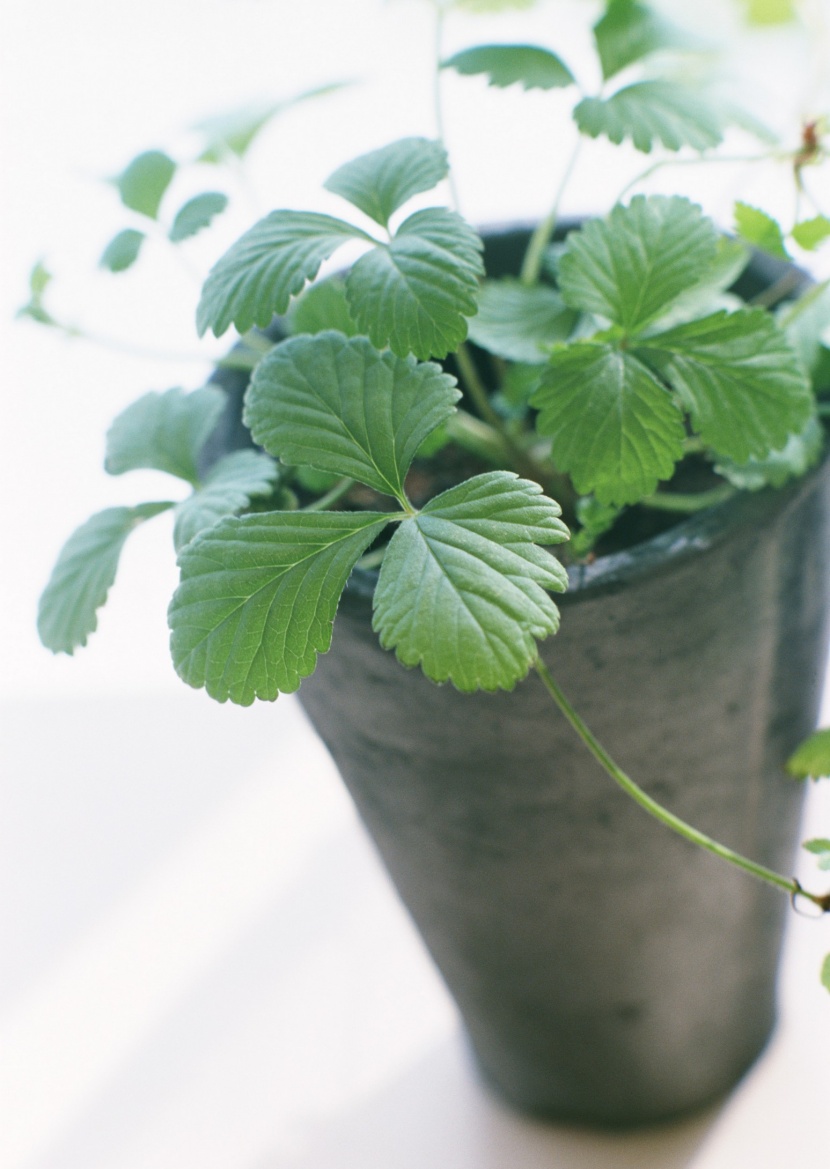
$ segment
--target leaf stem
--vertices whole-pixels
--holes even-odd
[[[616,203],[620,203],[631,190],[662,169],[671,166],[687,166],[702,165],[711,163],[748,164],[773,160],[781,152],[768,152],[756,155],[701,155],[689,158],[663,158],[653,163],[626,183],[617,196]]]
[[[670,812],[639,787],[615,762],[595,737],[571,705],[542,660],[537,658],[535,669],[543,684],[560,711],[596,760],[624,792],[654,818],[683,838],[758,879],[792,895],[806,898],[825,912],[830,912],[830,895],[815,894],[804,890],[796,879],[787,877],[749,859],[709,837]]]
[[[525,255],[520,275],[521,281],[526,285],[533,285],[538,282],[545,251],[553,237],[558,221],[561,203],[567,186],[576,166],[583,144],[583,136],[579,134],[568,162],[560,180],[551,209],[545,219],[540,222],[533,233]]]
[[[344,477],[332,486],[330,490],[316,500],[302,508],[302,512],[314,512],[328,509],[345,496],[354,484],[355,480],[349,477]]]
[[[656,510],[670,511],[691,514],[722,503],[729,499],[737,493],[737,489],[730,484],[726,483],[706,491],[693,493],[681,493],[665,492],[652,495],[639,501],[642,506]]]

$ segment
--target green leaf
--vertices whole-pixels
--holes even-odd
[[[776,220],[761,210],[741,202],[736,202],[734,210],[735,231],[751,245],[781,259],[787,260],[790,258],[785,246],[783,232]]]
[[[744,0],[747,11],[747,19],[752,24],[766,26],[792,22],[796,16],[796,9],[794,0]]]
[[[830,776],[830,727],[815,732],[802,742],[786,763],[786,770],[794,779],[818,779]]]
[[[674,466],[683,453],[684,428],[682,416],[664,386],[634,356],[610,346],[584,342],[560,348],[553,353],[532,403],[541,411],[536,425],[540,433],[552,436],[552,456],[559,470],[570,473],[579,494],[594,494],[599,503],[618,506],[633,503],[654,492],[659,481],[672,477]]]
[[[363,155],[337,169],[324,184],[328,190],[346,199],[383,227],[387,227],[392,214],[416,194],[431,190],[447,176],[449,168],[446,151],[440,142],[418,137],[409,137],[397,141],[387,146]]]
[[[787,305],[777,318],[807,371],[814,374],[821,356],[823,338],[830,335],[830,281],[825,281],[810,288],[793,304]]]
[[[524,10],[532,8],[538,0],[449,0],[451,7],[476,13],[487,14],[493,14],[511,10]]]
[[[172,242],[179,242],[194,235],[209,226],[214,217],[224,211],[228,203],[228,197],[220,192],[210,191],[197,195],[186,202],[176,215],[168,235]]]
[[[29,278],[29,284],[30,292],[33,298],[40,299],[44,294],[53,277],[51,273],[42,261],[37,261],[31,270]]]
[[[375,349],[365,337],[347,338],[333,331],[312,337],[300,336],[279,344],[259,363],[248,391],[244,418],[257,443],[288,464],[305,465],[356,479],[385,494],[403,498],[405,475],[418,448],[427,436],[449,417],[460,395],[453,379],[434,364],[421,364]]]
[[[821,214],[813,218],[797,224],[792,230],[791,234],[796,243],[805,250],[812,251],[819,247],[830,235],[830,220]]]
[[[38,630],[42,643],[55,653],[63,652],[71,655],[75,648],[86,645],[88,636],[97,629],[97,611],[105,602],[116,575],[121,550],[130,532],[142,522],[174,506],[172,502],[160,502],[131,507],[113,507],[96,514],[75,530],[64,545],[39,603]]]
[[[268,455],[252,450],[239,450],[226,455],[215,464],[198,489],[187,499],[177,505],[175,514],[174,543],[178,552],[202,531],[213,526],[226,516],[235,514],[248,506],[253,498],[271,495],[278,477],[278,467]]]
[[[300,292],[306,281],[314,279],[321,264],[349,239],[373,240],[360,230],[341,220],[319,213],[284,210],[272,212],[246,232],[213,267],[205,283],[197,312],[197,325],[200,336],[211,328],[218,338],[233,323],[242,334],[255,325],[266,327],[275,314],[285,313],[292,295]]]
[[[161,201],[176,171],[176,164],[164,151],[152,150],[141,154],[131,161],[124,171],[113,180],[118,189],[123,205],[152,219],[156,219]]]
[[[819,858],[818,863],[819,868],[823,870],[830,870],[830,840],[825,838],[816,838],[804,843],[803,848],[815,855]]]
[[[727,292],[744,271],[750,259],[750,252],[744,243],[721,235],[718,240],[717,255],[699,280],[672,301],[666,313],[661,315],[650,327],[649,332],[665,330],[723,309],[733,310],[742,307],[743,302],[736,296]]]
[[[768,313],[759,308],[745,308],[732,313],[720,312],[642,342],[647,348],[640,352],[674,388],[692,418],[694,428],[706,445],[719,455],[744,465],[750,458],[767,458],[771,452],[781,450],[792,434],[802,433],[814,411],[810,384],[782,330]]]
[[[120,272],[129,268],[136,260],[146,236],[143,232],[133,229],[125,229],[118,233],[107,245],[99,260],[99,266],[113,272]]]
[[[170,605],[171,650],[176,670],[188,685],[205,688],[212,698],[249,706],[256,698],[273,701],[278,694],[296,691],[302,678],[314,671],[317,655],[330,647],[333,620],[342,590],[357,560],[389,522],[388,514],[364,512],[273,512],[227,518],[186,545],[180,556],[181,582]]]
[[[537,655],[536,639],[557,632],[558,611],[546,590],[564,591],[568,577],[560,564],[538,545],[551,545],[569,538],[557,504],[543,495],[537,484],[498,470],[469,480],[432,499],[417,516],[403,522],[387,548],[375,594],[374,624],[384,648],[394,648],[400,661],[407,666],[421,665],[426,675],[437,683],[449,680],[462,691],[510,689],[525,676]]]
[[[594,36],[602,67],[603,77],[606,81],[629,65],[663,49],[688,49],[692,46],[690,37],[657,15],[651,7],[636,0],[607,0],[606,12],[594,27]]]
[[[643,328],[683,292],[702,278],[717,255],[717,231],[698,206],[681,197],[635,196],[627,207],[616,206],[605,220],[593,220],[568,236],[566,249],[559,262],[559,288],[567,305],[600,315],[632,332]]]
[[[260,131],[277,115],[304,101],[336,92],[349,83],[340,82],[312,88],[288,99],[253,107],[247,106],[205,119],[195,125],[194,129],[205,136],[205,146],[196,161],[217,164],[223,163],[231,157],[243,158]]]
[[[457,348],[467,335],[467,318],[475,314],[482,266],[481,255],[482,243],[476,232],[455,213],[440,207],[416,212],[402,223],[390,245],[381,245],[358,260],[347,277],[347,296],[355,321],[379,349],[387,345],[400,357],[413,353],[417,358],[442,357]]]
[[[566,87],[575,83],[575,79],[570,70],[556,54],[538,46],[518,44],[482,45],[459,52],[443,63],[442,67],[453,69],[463,75],[487,75],[489,84],[496,87],[508,87],[515,84],[521,84],[525,90]]]
[[[565,341],[571,334],[578,315],[576,311],[566,306],[559,292],[545,285],[528,286],[515,279],[489,280],[482,285],[478,314],[470,322],[469,337],[475,344],[509,361],[528,363],[543,363],[546,359],[546,349],[555,343]]]
[[[216,387],[206,386],[189,394],[179,388],[160,393],[151,391],[133,403],[117,417],[107,433],[105,467],[108,473],[116,475],[135,469],[149,468],[166,472],[194,484],[198,482],[197,460],[203,445],[214,429],[224,408],[226,400],[224,392]]]
[[[822,965],[820,978],[823,986],[830,992],[830,953],[825,958]]]
[[[29,318],[40,324],[50,326],[57,326],[57,321],[48,311],[43,302],[44,295],[53,277],[42,261],[37,261],[31,270],[29,278],[30,300],[15,312],[15,318]]]
[[[613,527],[621,513],[621,509],[615,506],[601,504],[594,496],[581,496],[576,502],[576,514],[581,527],[572,537],[570,549],[574,556],[583,557],[593,549],[598,539]]]
[[[617,145],[629,138],[638,150],[649,153],[657,142],[669,150],[676,151],[687,145],[701,151],[718,145],[722,140],[721,121],[711,105],[696,92],[684,86],[661,80],[648,80],[635,83],[621,89],[608,98],[586,97],[574,108],[573,115],[580,132],[594,138],[604,136]]]
[[[358,331],[349,307],[345,289],[345,283],[340,277],[331,277],[313,284],[305,290],[290,304],[287,315],[287,323],[291,334],[315,334],[328,330],[335,330],[347,336],[355,336]]]
[[[824,430],[816,418],[811,418],[803,432],[791,435],[781,450],[771,452],[766,457],[750,459],[746,464],[739,465],[729,460],[720,460],[715,469],[735,486],[741,489],[755,491],[768,486],[779,488],[791,479],[801,477],[818,462],[824,446]]]

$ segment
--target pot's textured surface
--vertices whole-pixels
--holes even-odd
[[[529,1112],[602,1124],[639,1124],[695,1108],[731,1087],[761,1050],[773,1026],[777,959],[786,898],[672,835],[619,792],[565,723],[534,676],[509,693],[468,695],[434,685],[381,650],[370,627],[370,581],[354,579],[338,613],[332,650],[302,687],[301,699],[339,766],[357,806],[461,1010],[479,1066],[506,1098]],[[577,709],[622,766],[664,805],[730,846],[786,873],[793,864],[802,791],[781,770],[787,755],[815,725],[826,647],[828,464],[788,490],[738,498],[622,555],[602,559],[573,579],[559,634],[544,645],[544,657]]]

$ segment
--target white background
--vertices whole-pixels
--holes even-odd
[[[222,345],[197,343],[192,323],[198,285],[162,241],[151,241],[134,272],[115,276],[95,270],[97,258],[114,232],[135,222],[104,180],[149,146],[192,158],[199,142],[189,129],[200,117],[340,79],[356,82],[346,92],[293,109],[267,131],[251,153],[250,190],[229,185],[233,209],[213,237],[186,245],[187,267],[201,272],[250,220],[253,205],[345,210],[320,184],[340,162],[406,134],[433,135],[431,7],[422,0],[152,0],[134,6],[100,0],[5,0],[0,26],[3,184],[0,322],[4,358],[0,511],[0,680],[3,786],[0,826],[0,1164],[5,1169],[251,1169],[286,1165],[307,1169],[607,1166],[779,1167],[821,1162],[830,999],[816,987],[815,966],[830,940],[822,927],[799,928],[791,945],[785,1025],[772,1056],[726,1110],[643,1138],[599,1138],[519,1122],[481,1094],[462,1058],[453,1011],[382,878],[323,753],[291,700],[246,711],[220,708],[180,686],[168,665],[164,613],[175,579],[167,520],[158,519],[132,537],[99,632],[74,659],[50,657],[33,634],[36,601],[63,538],[94,510],[169,494],[172,485],[151,472],[110,479],[101,470],[104,430],[118,410],[147,389],[200,385]],[[546,210],[569,150],[565,95],[493,91],[476,81],[445,78],[447,133],[465,215],[479,224],[531,217]],[[729,0],[702,0],[682,15],[704,35],[737,45],[724,79],[754,78],[760,110],[793,140],[801,116],[828,106],[803,36],[779,30],[743,35]],[[593,84],[585,53],[591,0],[547,0],[535,12],[448,22],[447,51],[490,40],[534,41],[556,48]],[[735,196],[793,215],[786,168],[734,166],[667,170],[643,189],[684,189],[702,198],[725,225]],[[196,356],[194,360],[136,359],[10,319],[26,297],[27,272],[39,257],[56,273],[50,302],[56,315],[132,345]],[[647,160],[591,145],[566,199],[565,213],[602,210]],[[191,171],[177,178],[166,210],[218,180]],[[742,155],[758,148],[738,135],[729,148]]]

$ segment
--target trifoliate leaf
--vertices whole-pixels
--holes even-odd
[[[543,363],[546,359],[546,348],[569,337],[576,322],[577,312],[565,305],[559,292],[545,285],[528,286],[515,279],[487,280],[481,288],[478,314],[470,321],[469,336],[471,341],[492,353],[511,361],[526,363]]]
[[[242,334],[254,325],[267,326],[274,315],[285,312],[292,295],[300,292],[306,281],[314,279],[321,264],[349,239],[373,240],[360,230],[341,220],[319,213],[284,210],[272,212],[246,232],[213,267],[205,283],[197,312],[197,325],[200,336],[211,328],[218,338],[233,323]]]
[[[131,507],[116,507],[107,509],[91,517],[70,536],[63,548],[39,603],[38,630],[42,644],[54,652],[72,654],[75,648],[86,645],[88,636],[97,628],[97,611],[105,602],[116,575],[121,550],[130,532],[142,522],[174,506],[173,502],[160,502]]]
[[[249,706],[256,698],[273,701],[279,693],[291,693],[315,667],[317,654],[329,650],[332,625],[342,590],[357,560],[389,522],[389,515],[366,512],[271,512],[224,519],[185,547],[180,556],[181,582],[170,605],[171,650],[176,670],[188,685],[205,688],[212,698]]]
[[[688,49],[693,47],[689,36],[663,19],[648,5],[637,0],[607,0],[605,13],[594,27],[594,36],[602,67],[603,77],[605,81],[629,65],[663,49]]]
[[[674,152],[687,145],[701,151],[716,146],[722,141],[721,122],[713,107],[694,91],[678,84],[660,80],[649,80],[635,83],[621,89],[608,98],[586,97],[574,108],[573,115],[580,132],[594,138],[604,136],[617,145],[629,138],[637,150],[648,153],[656,143]]]
[[[200,194],[187,201],[178,212],[170,229],[169,237],[172,242],[177,242],[191,237],[210,225],[214,217],[224,211],[228,203],[228,198],[224,193],[211,191]]]
[[[381,245],[358,260],[347,277],[347,294],[352,314],[359,328],[380,348],[388,345],[399,357],[413,353],[417,358],[442,357],[457,348],[467,335],[467,317],[475,315],[480,277],[483,273],[480,237],[457,213],[439,207],[416,212],[403,222],[389,246]]]
[[[558,56],[548,50],[537,46],[518,44],[483,45],[458,52],[442,64],[444,68],[451,68],[463,75],[487,75],[490,86],[507,87],[520,83],[524,89],[548,89],[571,86],[576,81],[570,70]]]
[[[105,467],[108,473],[116,475],[135,469],[149,468],[166,472],[194,484],[198,482],[197,460],[203,445],[214,429],[225,406],[226,399],[222,389],[206,386],[189,394],[178,388],[161,393],[150,392],[133,403],[117,417],[107,433]]]
[[[278,477],[278,467],[268,455],[252,450],[237,450],[221,458],[213,467],[202,483],[189,498],[177,505],[174,529],[174,544],[178,552],[202,531],[213,526],[226,516],[236,514],[249,505],[252,499],[270,495]]]
[[[311,336],[300,336],[279,344],[259,363],[248,391],[244,418],[258,444],[288,464],[305,465],[353,478],[385,494],[402,498],[404,477],[423,439],[449,417],[460,395],[454,380],[433,363],[421,364],[375,349],[365,337],[347,338],[333,331]]]
[[[830,839],[822,838],[818,838],[807,841],[803,845],[804,849],[810,852],[818,858],[818,867],[823,870],[830,870]]]
[[[823,339],[830,336],[830,281],[825,281],[810,288],[793,304],[787,305],[777,318],[807,371],[813,375],[818,364],[823,346]]]
[[[124,205],[152,219],[156,219],[161,201],[176,171],[176,163],[164,152],[152,149],[137,156],[114,181]]]
[[[762,309],[745,308],[732,313],[721,312],[648,339],[641,354],[668,381],[690,413],[695,431],[715,453],[743,465],[752,457],[764,459],[785,445],[792,434],[801,434],[813,413],[813,401],[809,382],[785,336],[771,316]]]
[[[387,146],[363,155],[337,169],[324,184],[328,190],[346,199],[383,227],[387,227],[393,213],[416,194],[431,190],[447,176],[449,167],[446,151],[440,142],[417,137],[409,137],[397,141]]]
[[[763,458],[750,459],[746,464],[739,465],[729,460],[720,460],[715,469],[735,486],[741,489],[754,491],[770,486],[778,489],[791,479],[802,476],[817,463],[824,446],[824,430],[816,418],[811,418],[802,434],[792,434],[781,450],[772,452]]]
[[[196,124],[193,128],[204,136],[205,145],[197,161],[218,164],[227,161],[229,157],[243,158],[254,140],[271,119],[293,106],[306,100],[336,92],[348,84],[340,82],[313,88],[288,99],[254,107],[248,106],[208,118]]]
[[[142,245],[146,237],[143,232],[133,229],[125,229],[118,233],[107,245],[99,260],[99,266],[112,272],[121,272],[131,267],[138,257]]]
[[[682,416],[664,386],[632,355],[609,346],[582,342],[555,350],[531,403],[541,411],[536,425],[541,434],[552,436],[552,458],[560,470],[570,473],[579,494],[594,494],[599,503],[618,506],[633,503],[654,492],[659,481],[670,478],[683,451],[684,429]]]
[[[811,219],[803,221],[793,228],[791,234],[796,243],[805,250],[812,251],[816,249],[830,237],[830,220],[821,214]]]
[[[816,731],[803,742],[799,746],[786,763],[786,770],[795,779],[818,779],[830,776],[830,728]]]
[[[781,259],[787,260],[790,258],[785,246],[783,232],[776,220],[761,210],[741,202],[736,202],[734,210],[735,229],[738,235],[751,245]]]
[[[421,665],[426,675],[437,683],[449,680],[462,691],[510,689],[525,676],[537,655],[536,641],[558,630],[558,612],[547,590],[564,591],[568,577],[559,563],[538,545],[551,545],[569,538],[557,504],[543,495],[539,485],[498,470],[475,477],[432,499],[417,516],[403,522],[388,546],[376,591],[374,625],[383,646],[394,650],[405,666]]]
[[[676,297],[702,278],[717,255],[717,231],[698,206],[681,197],[635,196],[627,207],[616,206],[605,220],[592,220],[578,232],[571,232],[559,264],[560,289],[566,304],[603,316],[631,331],[640,330],[663,311]]]
[[[292,301],[287,314],[287,323],[291,334],[315,334],[328,330],[335,330],[347,336],[355,336],[358,331],[349,308],[344,281],[338,277],[331,277],[313,284]]]

